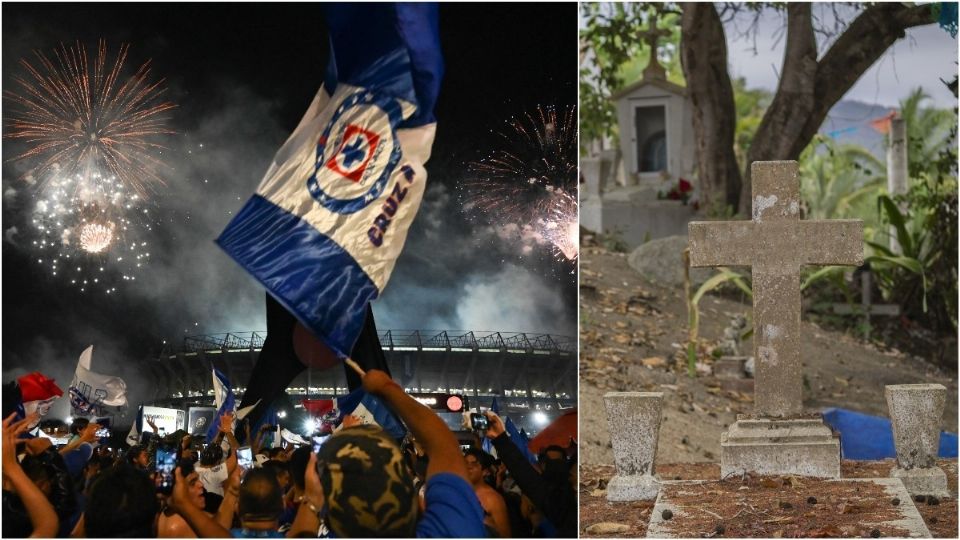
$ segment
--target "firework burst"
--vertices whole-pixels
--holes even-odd
[[[123,44],[112,62],[108,59],[106,42],[101,39],[94,62],[89,62],[86,48],[79,42],[71,48],[61,44],[52,59],[40,51],[35,51],[35,64],[24,58],[19,62],[25,73],[14,77],[16,90],[4,90],[4,96],[8,101],[8,131],[3,137],[20,141],[27,147],[12,160],[32,162],[32,177],[46,179],[55,168],[60,174],[71,176],[79,174],[89,177],[92,171],[105,171],[142,197],[163,183],[158,171],[163,165],[154,155],[163,148],[156,140],[158,136],[173,134],[166,126],[165,112],[175,107],[172,103],[161,100],[163,81],[149,82],[150,62],[146,62],[130,77],[125,80],[121,77],[129,46]]]
[[[64,278],[82,291],[99,290],[108,294],[116,291],[115,283],[118,275],[125,281],[134,281],[139,271],[146,265],[150,258],[147,238],[152,231],[153,217],[145,200],[135,193],[127,192],[122,182],[112,176],[93,171],[86,175],[65,176],[54,170],[35,195],[31,221],[35,237],[31,243],[37,254],[37,262],[46,268],[52,276]]]
[[[498,147],[481,159],[468,164],[468,176],[461,186],[463,208],[471,217],[489,222],[501,238],[520,240],[523,254],[532,252],[535,245],[550,245],[558,258],[574,261],[578,255],[577,158],[576,108],[538,107],[535,111],[507,120],[503,128],[497,132]]]

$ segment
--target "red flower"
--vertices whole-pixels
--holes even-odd
[[[680,193],[687,193],[692,191],[693,187],[691,183],[681,178],[679,180],[679,189]]]

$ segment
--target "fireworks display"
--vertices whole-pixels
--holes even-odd
[[[51,58],[42,52],[35,52],[35,64],[25,59],[19,61],[23,72],[13,78],[15,90],[5,90],[7,125],[4,138],[13,140],[18,152],[9,161],[21,163],[27,172],[21,177],[33,202],[30,219],[33,229],[31,244],[38,252],[37,261],[54,276],[62,276],[81,290],[115,292],[117,279],[132,280],[149,259],[148,236],[154,225],[147,198],[163,185],[160,136],[171,134],[164,113],[175,106],[162,100],[162,82],[149,82],[149,62],[143,64],[130,78],[123,78],[123,67],[128,51],[127,44],[110,60],[105,41],[100,41],[92,64],[83,45],[58,47]]]
[[[559,110],[555,107],[538,107],[534,112],[507,120],[504,127],[496,133],[498,146],[483,158],[468,164],[468,176],[461,185],[463,209],[473,218],[486,221],[502,239],[520,241],[524,255],[530,253],[539,245],[550,247],[559,259],[574,260],[578,257],[577,152],[576,109],[572,107]]]
[[[174,104],[161,100],[163,81],[149,82],[149,62],[144,63],[131,77],[121,82],[122,68],[129,48],[124,44],[113,61],[109,63],[106,42],[100,40],[96,60],[90,64],[85,46],[79,43],[69,48],[64,45],[55,50],[53,61],[41,51],[35,51],[37,66],[22,58],[20,64],[26,74],[13,77],[17,90],[4,90],[4,96],[8,101],[9,128],[4,137],[25,142],[27,149],[15,157],[14,161],[29,160],[34,178],[44,179],[54,169],[67,176],[80,173],[86,176],[94,169],[107,172],[128,188],[143,196],[163,181],[157,172],[163,165],[154,155],[163,148],[155,139],[159,136],[173,133],[165,127],[164,112],[173,108]]]

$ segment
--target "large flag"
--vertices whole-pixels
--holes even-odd
[[[340,357],[348,356],[361,330],[367,306],[385,287],[422,199],[426,181],[424,163],[428,160],[436,127],[433,114],[443,68],[439,46],[437,6],[433,4],[405,3],[397,4],[333,4],[324,6],[330,35],[331,55],[325,80],[299,125],[279,151],[257,190],[217,239],[219,246],[264,285],[273,297]]]
[[[126,407],[127,403],[126,390],[126,383],[119,377],[101,374],[92,371],[91,366],[93,346],[91,344],[80,356],[74,376],[69,389],[71,405],[75,415],[84,416],[103,416],[105,407]]]
[[[312,416],[321,417],[335,410],[338,412],[337,430],[344,416],[351,415],[358,417],[363,424],[378,425],[393,437],[399,440],[405,436],[407,430],[397,416],[380,400],[361,388],[353,391],[345,396],[332,399],[302,400],[303,408]]]

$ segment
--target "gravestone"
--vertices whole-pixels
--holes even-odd
[[[840,465],[839,441],[819,415],[803,415],[800,349],[801,313],[800,272],[804,265],[860,265],[863,261],[863,223],[858,220],[801,220],[797,161],[777,161],[752,163],[752,221],[695,222],[689,223],[690,266],[750,266],[752,271],[755,374],[755,412],[752,416],[741,415],[721,437],[721,471],[723,475],[747,472],[766,474],[786,474],[838,478]]]
[[[616,470],[616,474],[607,485],[607,499],[612,501],[654,500],[659,492],[659,482],[654,475],[654,466],[658,441],[663,399],[663,392],[610,392],[604,395],[604,399]]]
[[[891,476],[900,479],[912,495],[936,496],[942,498],[950,496],[945,472],[935,464],[940,442],[940,427],[946,399],[946,388],[939,384],[905,384],[885,386],[885,394],[892,423],[893,433],[897,457],[897,465],[891,472]]]
[[[832,304],[833,313],[845,315],[854,314],[862,315],[864,324],[864,339],[869,342],[872,330],[870,321],[871,315],[890,316],[896,316],[900,314],[899,306],[894,304],[872,304],[872,272],[863,272],[861,275],[861,305],[857,307],[846,304]]]

